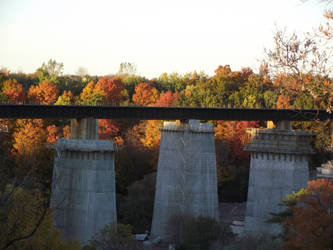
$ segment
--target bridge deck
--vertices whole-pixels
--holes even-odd
[[[278,109],[255,109],[233,108],[203,108],[181,107],[147,107],[125,106],[73,106],[51,105],[40,105],[0,104],[0,118],[44,118],[65,119],[90,117],[94,118],[115,119],[131,119],[154,120],[184,120],[188,119],[211,120],[244,120],[248,121],[257,120],[276,120],[305,121],[318,119],[323,120],[332,119],[333,115],[323,110],[300,110]]]

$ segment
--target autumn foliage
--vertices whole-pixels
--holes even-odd
[[[54,84],[48,81],[44,81],[39,84],[40,85],[35,86],[31,86],[28,92],[28,97],[33,103],[44,104],[53,104],[57,101],[58,97],[59,90],[57,86]]]
[[[284,228],[286,231],[285,249],[310,249],[316,250],[314,249],[328,250],[333,248],[333,180],[323,179],[317,179],[319,180],[310,181],[305,191],[298,196],[296,205],[292,206],[292,216],[288,217],[284,223]]]
[[[98,129],[99,139],[106,140],[111,140],[115,138],[118,134],[120,130],[119,125],[117,122],[117,121],[109,119],[99,119],[98,122]]]
[[[156,103],[159,97],[159,91],[149,83],[139,83],[135,88],[135,92],[133,95],[132,99],[134,104],[141,106],[148,106],[148,105]]]
[[[289,102],[289,98],[288,97],[284,95],[280,95],[277,100],[276,105],[277,108],[280,109],[288,109],[290,106]]]
[[[104,77],[99,79],[95,86],[95,88],[100,90],[104,92],[105,100],[107,104],[119,105],[119,104],[122,100],[122,92],[124,89],[124,87],[120,78],[119,77],[115,77],[110,79]]]
[[[13,141],[14,139],[13,148],[13,153],[15,157],[23,162],[33,158],[40,150],[46,142],[47,134],[46,130],[44,128],[44,123],[42,119],[18,119],[16,122],[16,128],[13,134]]]
[[[160,107],[169,107],[174,106],[176,101],[179,96],[179,94],[177,93],[173,93],[173,92],[169,90],[168,92],[162,93],[158,99],[155,104],[151,105],[153,106]]]
[[[25,101],[26,97],[26,93],[22,85],[23,84],[18,83],[16,79],[9,79],[4,82],[2,90],[3,92],[7,97],[9,102],[15,104],[21,104]]]
[[[247,128],[258,128],[260,123],[253,121],[217,121],[217,131],[215,132],[215,136],[217,139],[221,139],[227,142],[230,148],[231,152],[231,156],[235,159],[241,159],[246,160],[249,156],[249,152],[243,151],[243,147],[250,142],[251,138],[246,131]]]

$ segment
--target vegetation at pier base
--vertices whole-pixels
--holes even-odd
[[[127,249],[135,250],[143,249],[142,248],[137,241],[133,238],[132,233],[132,229],[131,225],[117,224],[112,223],[108,224],[97,233],[93,238],[88,245],[83,248],[85,250],[129,250]]]
[[[284,249],[321,249],[326,250],[333,249],[333,180],[323,179],[317,179],[319,180],[310,181],[306,188],[294,193],[287,195],[287,199],[282,201],[281,205],[286,206],[285,210],[276,214],[272,214],[273,216],[270,220],[271,223],[279,223],[283,225],[283,233],[282,237],[284,241]]]
[[[185,214],[177,214],[170,217],[167,228],[169,236],[167,241],[175,245],[177,249],[182,250],[180,249],[186,250],[195,249],[202,250],[211,249],[213,246],[219,249],[224,246],[228,244],[233,238],[233,234],[230,229],[228,225],[221,224],[213,219],[209,217],[205,217],[201,216],[197,217]]]

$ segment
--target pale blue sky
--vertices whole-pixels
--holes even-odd
[[[51,58],[64,63],[64,73],[74,74],[80,66],[87,68],[89,74],[103,75],[116,73],[121,62],[131,62],[137,65],[138,73],[149,78],[157,77],[162,73],[203,71],[211,76],[218,65],[230,64],[233,71],[248,66],[256,70],[263,55],[263,49],[272,47],[275,27],[287,27],[289,31],[305,32],[323,23],[322,13],[327,6],[314,1],[303,3],[299,0],[133,0],[0,0],[0,67],[6,67],[13,71],[22,71],[30,74]]]

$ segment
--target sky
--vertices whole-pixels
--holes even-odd
[[[51,59],[64,63],[64,74],[75,74],[79,67],[85,67],[90,75],[101,75],[116,74],[122,61],[136,64],[138,74],[150,78],[157,77],[164,72],[171,73],[176,72],[182,74],[195,71],[213,75],[217,66],[229,64],[233,70],[239,70],[243,67],[250,67],[256,72],[264,55],[264,48],[273,48],[273,37],[277,27],[301,34],[312,30],[324,21],[322,14],[328,6],[315,0],[303,1],[297,0],[161,0],[0,0],[0,68],[5,67],[14,72],[32,73],[45,62]]]

